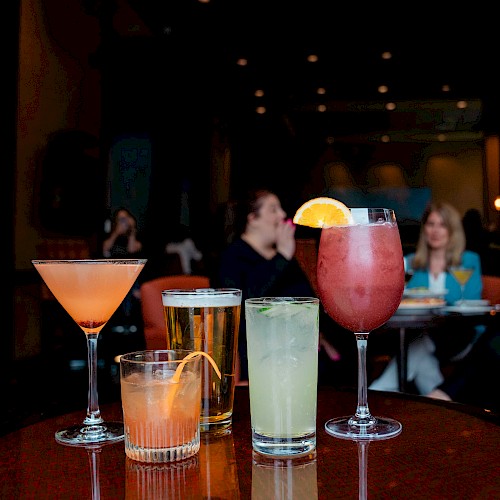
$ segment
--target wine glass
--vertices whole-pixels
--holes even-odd
[[[57,431],[54,436],[58,442],[74,446],[110,443],[124,439],[123,422],[105,422],[101,416],[98,403],[97,380],[97,342],[99,333],[124,299],[146,263],[146,259],[88,259],[86,260],[32,260],[32,263],[50,290],[62,306],[86,334],[88,351],[89,382],[87,415],[82,424],[76,425]]]
[[[323,305],[328,315],[339,324],[355,334],[358,353],[358,399],[356,413],[352,416],[336,418],[326,421],[325,428],[328,433],[336,437],[356,439],[385,439],[399,434],[403,428],[398,421],[387,418],[373,417],[369,410],[367,396],[366,352],[369,332],[381,326],[393,315],[400,303],[404,289],[404,263],[399,232],[394,211],[390,209],[380,208],[356,208],[350,210],[354,221],[352,225],[326,227],[322,229],[318,255],[317,273],[319,293]]]
[[[455,279],[459,283],[461,291],[461,299],[459,303],[461,307],[465,305],[464,296],[465,287],[467,283],[471,277],[473,273],[473,269],[469,268],[465,268],[460,266],[454,266],[450,268],[450,272]]]

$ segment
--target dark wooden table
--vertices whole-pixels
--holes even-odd
[[[82,421],[84,411],[52,418],[0,437],[0,498],[100,498],[105,499],[164,498],[270,499],[274,498],[321,499],[358,499],[360,484],[357,443],[333,438],[324,431],[324,422],[331,417],[351,414],[356,405],[356,394],[348,392],[339,392],[327,387],[318,389],[317,455],[299,461],[256,463],[252,454],[248,388],[237,387],[232,435],[217,439],[204,439],[199,454],[186,462],[163,465],[146,465],[126,459],[123,443],[112,444],[97,450],[68,447],[55,443],[54,432],[61,427]],[[500,417],[454,403],[430,400],[422,397],[371,391],[368,396],[372,413],[397,418],[403,425],[403,432],[397,438],[371,443],[365,450],[366,480],[361,475],[361,485],[372,499],[455,498],[479,499],[500,498]],[[121,419],[120,403],[101,406],[104,419]]]

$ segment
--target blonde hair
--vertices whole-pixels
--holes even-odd
[[[449,239],[446,250],[446,263],[447,267],[460,265],[466,244],[465,234],[459,212],[452,206],[445,202],[432,202],[426,209],[422,217],[420,232],[412,265],[413,269],[427,269],[429,262],[430,253],[425,232],[424,227],[431,213],[436,212],[442,217],[443,222],[449,233]]]

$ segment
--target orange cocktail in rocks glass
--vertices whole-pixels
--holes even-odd
[[[200,450],[201,367],[201,358],[206,357],[220,379],[220,371],[212,358],[204,352],[181,350],[148,350],[125,354],[120,357],[120,372],[121,394],[125,434],[125,452],[128,457],[137,461],[162,463],[178,461],[192,456]]]

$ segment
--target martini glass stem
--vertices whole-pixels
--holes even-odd
[[[367,395],[367,378],[366,359],[368,335],[367,333],[355,333],[356,338],[358,357],[358,399],[356,412],[349,422],[350,425],[371,425],[375,423],[375,419],[371,414],[368,406]]]
[[[461,284],[461,305],[464,305],[464,298],[465,284]]]
[[[98,333],[87,334],[88,358],[89,380],[87,415],[83,423],[91,426],[103,423],[103,419],[101,418],[98,402],[97,381],[97,347]],[[99,431],[99,429],[95,429],[95,431]]]

